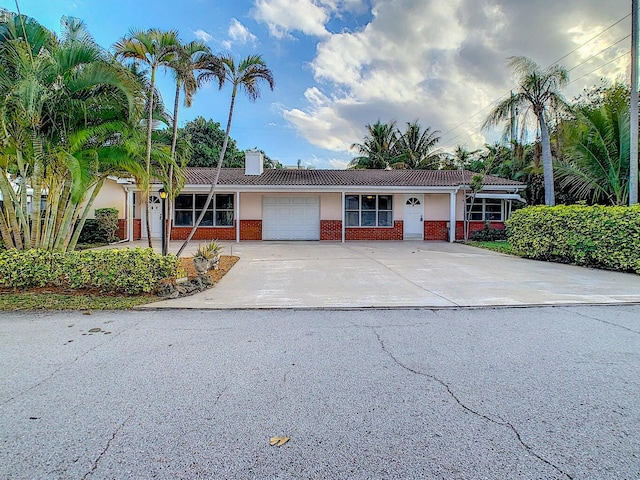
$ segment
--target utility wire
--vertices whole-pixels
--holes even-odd
[[[587,76],[616,61],[630,54],[630,50],[627,50],[626,52],[619,56],[601,65],[600,66],[577,78],[568,83],[567,85],[569,85]]]
[[[549,67],[556,64],[566,58],[597,38],[612,28],[631,16],[631,12],[600,32],[555,61],[550,64]],[[468,124],[469,121],[487,109],[498,103],[503,98],[511,92],[511,88],[510,91],[506,92],[490,103],[478,111],[461,123],[448,130],[441,135],[440,139],[460,128]],[[588,58],[579,64],[567,71],[572,71],[602,53],[630,37],[630,35],[628,35],[612,44],[596,54]],[[583,78],[629,53],[628,52],[578,78],[568,83],[568,85]],[[458,134],[447,142],[451,142],[464,134],[462,133]]]

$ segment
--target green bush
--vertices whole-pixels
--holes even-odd
[[[471,240],[476,241],[503,241],[507,239],[507,233],[505,229],[492,228],[489,222],[485,222],[483,229],[472,233],[471,236]]]
[[[147,293],[153,291],[162,279],[177,276],[178,258],[172,255],[163,257],[149,249],[91,250],[64,253],[40,250],[29,250],[25,251],[13,250],[0,251],[0,286],[4,287],[21,288],[34,286],[39,287],[50,285],[66,287],[74,289],[89,288],[96,288],[104,292],[113,293],[117,292],[130,294]]]
[[[574,205],[553,207],[539,206],[529,207],[516,211],[506,223],[509,241],[515,251],[530,258],[571,263],[600,268],[640,273],[640,206],[623,207]]]
[[[95,210],[95,219],[88,219],[86,220],[78,240],[80,244],[88,244],[92,245],[113,243],[119,240],[117,235],[118,227],[118,210],[114,208],[101,208]]]

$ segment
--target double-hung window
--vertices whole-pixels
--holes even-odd
[[[393,227],[393,220],[392,195],[345,195],[345,218],[347,227]]]
[[[208,194],[179,194],[175,201],[174,226],[193,226],[195,221],[204,209],[205,213],[200,225],[204,227],[223,226],[233,226],[234,216],[234,194],[216,194],[213,200],[207,205],[205,205]]]
[[[503,201],[499,199],[488,199],[484,198],[480,199],[475,199],[472,206],[471,204],[471,198],[467,198],[467,204],[468,218],[472,221],[504,221],[504,214]]]

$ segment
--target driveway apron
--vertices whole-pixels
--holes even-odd
[[[240,256],[240,260],[224,278],[213,288],[192,296],[149,304],[145,308],[191,308],[224,309],[279,308],[368,308],[431,307],[435,308],[572,304],[601,304],[640,303],[640,276],[636,275],[524,259],[464,245],[441,242],[406,242],[348,242],[344,244],[329,242],[250,242],[225,245],[224,253]]]

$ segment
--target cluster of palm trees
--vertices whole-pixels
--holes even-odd
[[[639,180],[630,178],[630,118],[629,113],[630,91],[628,86],[618,83],[594,88],[573,103],[566,101],[561,92],[569,79],[567,70],[557,65],[543,69],[527,57],[511,57],[509,65],[518,79],[518,89],[494,108],[487,117],[484,128],[506,123],[505,140],[473,151],[459,145],[450,153],[435,148],[439,140],[438,133],[428,128],[423,130],[417,122],[408,123],[405,133],[398,131],[395,122],[368,124],[364,142],[351,145],[360,155],[352,160],[350,168],[458,169],[463,168],[476,172],[491,174],[526,182],[529,202],[553,205],[558,201],[565,203],[580,201],[603,204],[626,205],[629,201],[630,184]],[[535,123],[536,139],[529,143],[516,132],[527,133],[526,123]]]
[[[114,45],[114,54],[103,49],[94,40],[80,20],[63,16],[61,33],[56,35],[31,18],[0,9],[0,125],[0,189],[2,204],[0,211],[0,234],[5,248],[72,250],[103,182],[110,174],[133,176],[142,189],[142,201],[146,204],[147,234],[151,246],[148,199],[152,181],[160,179],[171,201],[184,185],[184,168],[188,160],[189,144],[179,138],[177,126],[181,94],[186,107],[190,106],[197,88],[214,79],[220,88],[229,83],[232,88],[230,110],[215,183],[211,186],[210,201],[213,196],[230,131],[236,95],[239,90],[244,90],[252,101],[260,96],[259,86],[263,80],[273,89],[273,75],[259,55],[250,56],[237,63],[231,54],[216,56],[201,42],[181,42],[177,31],[133,30]],[[156,85],[156,75],[163,68],[174,74],[176,88],[172,115],[166,112]],[[171,135],[156,129],[160,125],[172,127]]]

